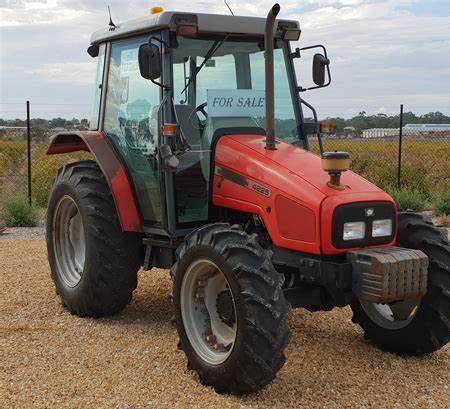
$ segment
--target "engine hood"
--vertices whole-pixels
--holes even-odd
[[[214,170],[212,196],[214,205],[260,216],[275,246],[313,254],[343,254],[349,249],[336,249],[332,243],[332,231],[334,212],[340,206],[361,203],[374,203],[385,202],[395,207],[394,202],[385,192],[351,171],[344,172],[341,182],[345,187],[344,191],[328,187],[329,175],[322,169],[320,157],[298,147],[281,142],[277,144],[277,149],[273,151],[265,149],[264,136],[244,134],[226,134],[216,140],[214,149]]]
[[[345,195],[347,194],[384,192],[373,184],[351,171],[344,172],[341,179],[341,183],[345,186],[345,190],[341,191],[331,188],[326,184],[329,180],[329,175],[322,169],[320,157],[310,152],[296,146],[281,142],[277,143],[277,150],[269,151],[265,149],[264,137],[257,135],[233,135],[228,137],[248,148],[267,159],[269,159],[307,182],[313,186],[326,196]]]

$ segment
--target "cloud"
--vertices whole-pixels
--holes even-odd
[[[45,25],[67,23],[83,18],[89,13],[81,9],[69,8],[60,8],[58,0],[49,0],[47,1],[12,1],[8,2],[1,8],[0,19],[0,27],[16,27],[34,25]]]
[[[72,63],[57,64],[44,64],[38,68],[25,71],[25,74],[31,75],[36,79],[52,83],[59,82],[71,84],[82,84],[87,85],[92,84],[92,80],[94,77],[96,70],[96,64],[93,62]]]
[[[426,0],[305,0],[301,1],[287,0],[281,2],[282,10],[280,16],[299,20],[302,28],[301,42],[295,46],[303,46],[320,43],[327,46],[332,63],[333,82],[329,88],[307,93],[303,96],[315,105],[321,115],[352,115],[362,110],[369,112],[396,112],[400,103],[417,112],[436,110],[448,111],[450,106],[450,35],[450,13],[420,14],[415,8],[425,4],[430,7]],[[90,34],[108,23],[107,4],[111,5],[112,16],[116,23],[146,15],[151,4],[146,0],[40,0],[0,0],[0,50],[1,66],[0,85],[2,102],[19,101],[29,98],[38,102],[65,101],[69,95],[72,103],[89,105],[93,97],[93,85],[96,63],[85,54]],[[203,0],[169,0],[164,3],[165,9],[229,14],[228,9],[222,1],[214,2]],[[235,14],[264,16],[273,4],[273,0],[262,0],[258,2],[228,0]],[[310,57],[305,52],[301,59],[295,62],[300,84],[307,85],[311,77]]]
[[[327,45],[332,64],[333,82],[331,87],[306,95],[323,115],[334,115],[341,111],[341,116],[352,115],[362,109],[375,112],[382,106],[389,113],[397,112],[399,104],[403,103],[410,109],[419,112],[426,112],[434,110],[449,111],[450,100],[450,54],[442,51],[450,49],[450,16],[417,16],[411,11],[398,10],[398,4],[406,5],[407,1],[397,2],[385,2],[381,1],[368,4],[360,4],[354,7],[326,7],[294,16],[302,21],[302,44],[322,43]],[[310,63],[306,57],[296,63],[301,83],[310,77]]]

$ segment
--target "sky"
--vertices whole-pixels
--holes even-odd
[[[351,117],[364,110],[369,114],[383,113],[396,115],[402,102],[406,110],[421,113],[440,111],[450,115],[450,0],[281,0],[281,18],[299,19],[302,31],[299,43],[292,45],[302,47],[319,43],[326,45],[331,62],[332,82],[330,87],[301,94],[317,108],[320,117],[333,116]],[[30,100],[32,117],[52,118],[59,116],[69,118],[90,117],[93,101],[96,64],[86,51],[91,33],[108,24],[107,5],[111,6],[113,18],[116,23],[145,16],[151,6],[160,5],[167,10],[209,12],[228,14],[228,9],[222,0],[213,1],[179,0],[152,2],[140,0],[0,0],[0,118],[24,118],[26,100]],[[253,16],[265,16],[274,1],[260,0],[256,2],[228,0],[235,14]],[[311,80],[311,60],[306,56],[295,62],[299,83],[305,87]]]

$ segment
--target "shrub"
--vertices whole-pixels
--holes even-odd
[[[434,208],[436,212],[440,215],[445,215],[450,216],[450,190],[447,191],[437,196],[434,201]]]
[[[37,211],[35,207],[29,205],[28,200],[25,196],[21,195],[7,199],[3,203],[3,208],[0,216],[4,223],[8,227],[35,227],[37,224]]]
[[[81,160],[85,160],[91,158],[90,154],[83,152],[77,152],[66,155],[46,155],[47,146],[43,144],[36,149],[33,160],[32,177],[32,188],[33,202],[40,207],[46,207],[53,183],[57,175],[59,169],[68,163]]]
[[[58,171],[63,165],[61,157],[57,156],[39,156],[34,162],[32,176],[32,188],[33,202],[40,207],[46,207],[48,199],[53,183]]]
[[[20,142],[0,141],[0,176],[4,175],[7,172],[13,167],[20,163],[26,153],[26,142]]]
[[[390,194],[397,204],[398,208],[404,210],[410,210],[414,211],[419,212],[424,210],[426,205],[426,197],[423,192],[415,190],[399,189],[388,189]]]

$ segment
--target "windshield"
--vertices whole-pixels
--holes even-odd
[[[216,129],[226,127],[252,127],[265,128],[265,74],[264,43],[263,39],[251,41],[235,41],[226,37],[212,40],[179,38],[179,45],[173,52],[174,98],[178,113],[188,112],[190,124],[199,121],[193,125],[202,132],[210,134],[206,138],[210,141]],[[275,118],[277,139],[290,143],[299,143],[299,138],[294,105],[290,89],[285,57],[287,51],[285,42],[278,41],[274,53],[275,77]],[[180,123],[186,122],[183,118],[179,118]]]

